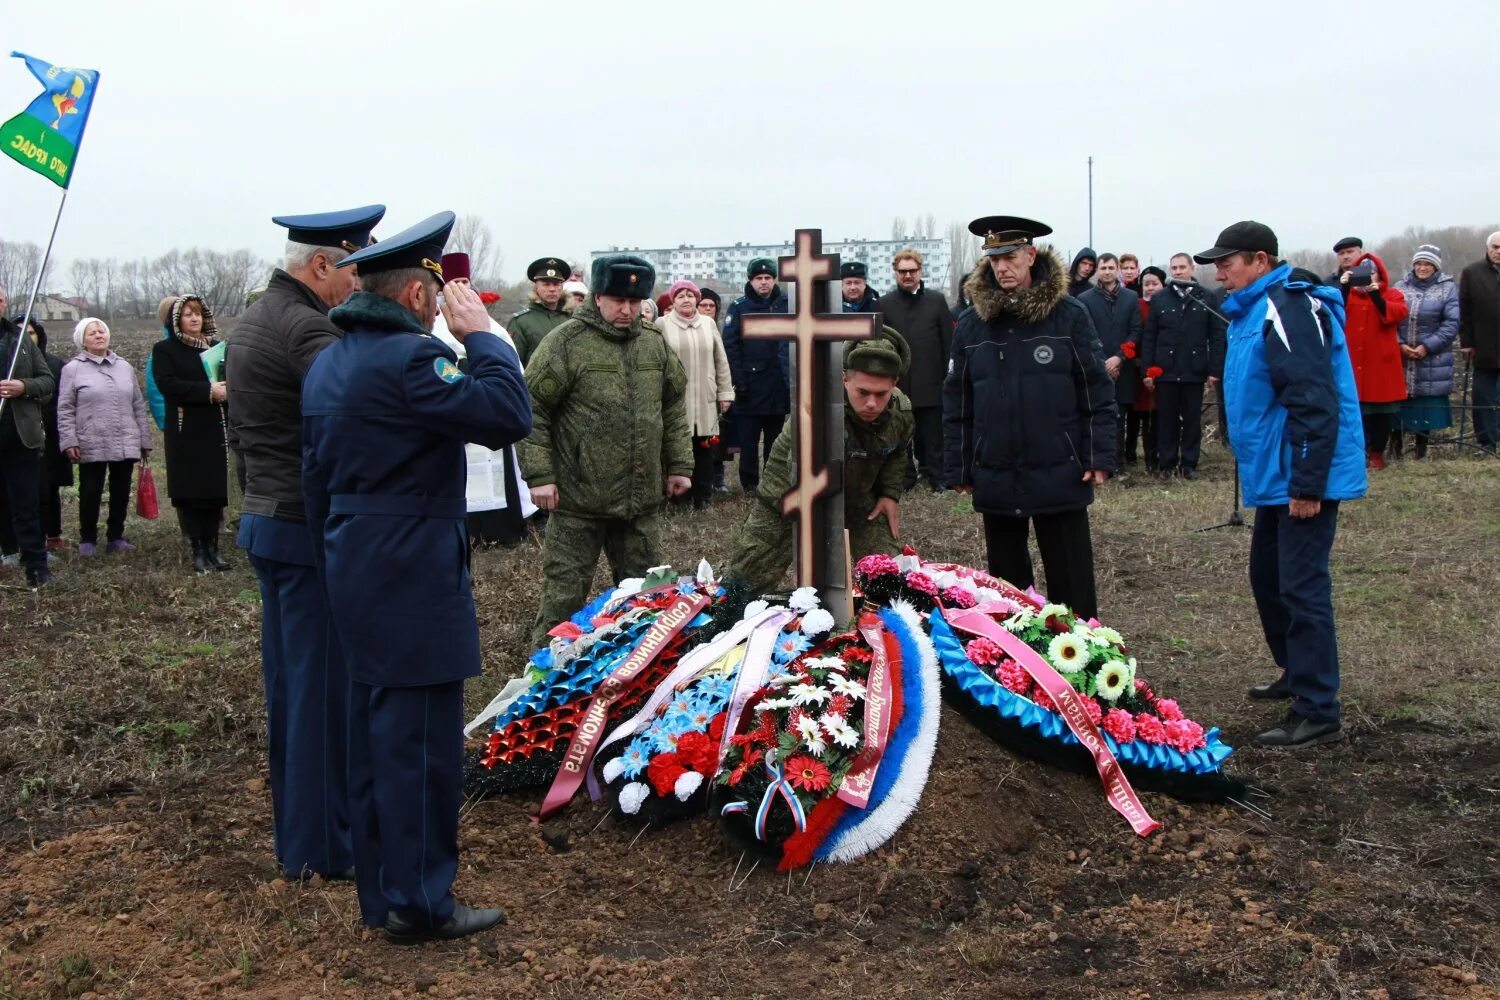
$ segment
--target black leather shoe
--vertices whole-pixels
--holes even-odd
[[[289,881],[297,881],[306,882],[315,877],[320,877],[326,882],[352,882],[355,878],[355,869],[351,867],[331,873],[322,873],[306,870],[299,874],[294,874],[287,872],[283,872],[283,877]]]
[[[407,919],[394,910],[388,915],[385,927],[388,940],[394,943],[413,944],[431,940],[452,940],[485,930],[505,922],[505,915],[500,908],[475,909],[456,903],[454,913],[447,920],[437,925],[430,925]]]
[[[221,556],[217,540],[205,544],[207,560],[215,571],[226,571],[232,569],[232,563]]]
[[[1283,676],[1274,681],[1253,685],[1248,690],[1249,697],[1258,700],[1281,700],[1291,698],[1291,693]]]
[[[1181,478],[1191,481],[1198,479],[1195,469],[1190,467],[1183,467],[1180,471]]]
[[[1298,749],[1336,742],[1343,738],[1341,723],[1337,721],[1315,721],[1302,716],[1295,712],[1289,712],[1284,720],[1279,725],[1256,736],[1253,742],[1256,746],[1267,748]]]

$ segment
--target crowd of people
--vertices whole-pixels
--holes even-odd
[[[683,279],[656,298],[652,263],[627,253],[596,259],[585,282],[558,256],[532,262],[532,303],[502,330],[470,283],[466,255],[443,253],[455,217],[446,211],[376,244],[383,205],[272,220],[288,232],[284,262],[223,344],[205,301],[187,292],[160,303],[161,332],[143,378],[111,349],[109,325],[94,317],[77,323],[71,361],[51,354],[41,325],[0,324],[7,377],[0,381],[0,464],[6,549],[35,588],[49,580],[48,558],[64,548],[60,493],[78,466],[79,557],[98,556],[98,516],[108,490],[104,555],[123,556],[132,478],[162,432],[169,495],[196,572],[230,568],[219,547],[232,472],[244,493],[237,540],[258,576],[276,860],[288,877],[355,878],[365,921],[399,942],[458,937],[496,924],[504,915],[455,902],[463,681],[481,669],[467,552],[473,538],[516,541],[532,511],[543,526],[543,588],[531,639],[540,648],[585,600],[602,552],[615,579],[642,576],[662,559],[659,519],[665,508],[707,506],[737,452],[740,487],[755,498],[735,543],[726,578],[756,592],[779,587],[791,558],[791,531],[777,504],[793,480],[788,342],[744,336],[745,317],[790,310],[772,259],[752,260],[743,293],[731,300]],[[1473,365],[1475,440],[1493,449],[1500,378],[1500,232],[1457,282],[1443,273],[1440,248],[1420,246],[1400,282],[1353,237],[1338,241],[1339,270],[1323,279],[1280,260],[1275,232],[1257,222],[1235,223],[1207,250],[1143,268],[1136,255],[1080,251],[1069,266],[1043,243],[1051,228],[1020,216],[987,216],[970,224],[983,249],[955,305],[926,285],[920,252],[896,254],[890,292],[877,295],[863,262],[842,263],[843,310],[881,314],[880,335],[844,350],[844,513],[853,557],[899,548],[901,497],[916,487],[967,493],[982,519],[989,571],[1022,588],[1034,583],[1027,538],[1034,532],[1052,599],[1089,618],[1098,612],[1088,511],[1097,487],[1139,460],[1158,477],[1196,478],[1206,389],[1213,388],[1254,521],[1249,581],[1278,674],[1249,695],[1290,701],[1284,722],[1255,738],[1262,747],[1308,747],[1340,738],[1338,661],[1328,565],[1340,503],[1365,495],[1367,476],[1411,439],[1418,458],[1450,423],[1455,348]],[[1194,264],[1214,267],[1218,289],[1194,281]]]

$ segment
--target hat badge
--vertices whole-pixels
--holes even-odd
[[[548,268],[546,272],[546,276],[551,277],[555,277],[557,272],[552,268]]]
[[[628,276],[628,280],[631,285],[636,284],[638,280],[638,276],[632,273]]]

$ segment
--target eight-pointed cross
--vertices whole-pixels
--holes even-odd
[[[816,341],[856,340],[869,338],[877,332],[872,314],[820,314],[815,312],[820,293],[837,273],[837,257],[821,253],[821,230],[801,229],[796,231],[795,256],[779,258],[779,279],[797,283],[796,312],[790,315],[756,314],[743,319],[742,334],[750,338],[792,340],[796,351],[796,483],[781,499],[782,516],[798,515],[795,576],[798,587],[820,585],[815,579],[816,553],[826,550],[823,527],[815,516],[815,504],[831,487],[827,468],[815,468],[815,384],[825,384],[826,373],[817,370],[814,347]]]

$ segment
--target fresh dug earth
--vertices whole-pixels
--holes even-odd
[[[141,550],[124,558],[63,559],[55,586],[33,597],[14,570],[0,577],[0,795],[0,996],[467,997],[919,997],[1058,996],[1499,997],[1500,748],[1494,617],[1500,464],[1447,457],[1378,474],[1370,501],[1346,506],[1335,566],[1346,683],[1346,742],[1294,755],[1245,748],[1281,709],[1245,701],[1244,687],[1268,674],[1244,571],[1248,531],[1189,532],[1228,514],[1230,465],[1214,445],[1204,479],[1165,487],[1140,474],[1104,489],[1093,511],[1104,619],[1125,633],[1147,679],[1238,747],[1229,766],[1266,795],[1250,799],[1270,820],[1236,806],[1191,806],[1143,794],[1164,831],[1143,841],[1105,805],[1097,780],[1053,770],[999,748],[946,708],[934,771],[918,812],[883,850],[847,865],[781,875],[740,860],[708,817],[645,833],[582,799],[542,828],[531,822],[539,794],[471,803],[464,813],[459,898],[506,908],[507,926],[458,943],[399,949],[360,925],[352,885],[290,884],[273,876],[258,657],[259,597],[243,557],[233,572],[193,578],[169,511],[154,525],[133,520],[128,534]],[[475,711],[521,666],[538,592],[540,551],[532,545],[474,558],[487,672],[467,692]],[[903,503],[905,535],[929,558],[982,563],[978,520],[948,496],[917,493]],[[747,501],[737,494],[705,512],[668,518],[667,556],[680,568],[724,560]]]

